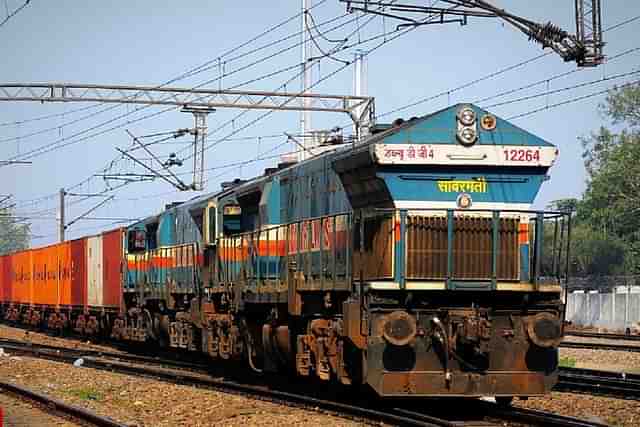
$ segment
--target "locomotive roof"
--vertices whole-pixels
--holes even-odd
[[[277,171],[271,175],[263,175],[252,178],[233,187],[219,190],[194,197],[176,206],[170,208],[160,213],[146,218],[130,226],[134,226],[154,221],[165,212],[176,210],[204,208],[210,200],[222,198],[226,195],[248,192],[263,182],[292,169],[324,157],[343,158],[357,152],[368,151],[371,145],[376,143],[391,144],[404,144],[408,143],[421,144],[456,145],[456,114],[462,106],[470,107],[474,110],[478,119],[489,114],[497,119],[495,129],[490,131],[479,128],[479,137],[476,145],[492,145],[497,146],[505,144],[531,146],[554,146],[551,143],[478,106],[467,103],[459,103],[431,113],[400,122],[396,122],[384,131],[372,135],[357,145],[347,144],[337,145],[335,149],[326,151],[303,161]]]

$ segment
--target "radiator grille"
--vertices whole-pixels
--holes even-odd
[[[420,279],[424,280],[445,279],[447,275],[447,217],[407,216],[407,261],[406,278],[411,279]],[[453,279],[474,280],[486,280],[492,278],[492,218],[456,217],[453,226]],[[497,280],[518,280],[519,272],[518,229],[519,219],[500,219],[498,237]]]

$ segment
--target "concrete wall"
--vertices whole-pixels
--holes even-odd
[[[591,293],[573,292],[568,295],[566,319],[577,325],[597,327],[622,330],[633,325],[640,324],[640,294],[636,293]]]

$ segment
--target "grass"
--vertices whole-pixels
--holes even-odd
[[[83,400],[87,400],[98,401],[103,399],[103,394],[98,391],[94,389],[90,388],[81,388],[77,389],[72,389],[68,391],[68,393]]]
[[[562,367],[574,368],[576,365],[576,360],[575,358],[567,357],[560,357],[559,362],[559,366]]]

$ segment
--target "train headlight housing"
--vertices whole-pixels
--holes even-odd
[[[477,133],[474,127],[465,126],[460,128],[457,133],[457,137],[460,142],[464,145],[468,146],[474,144],[477,138]]]
[[[457,116],[459,121],[465,126],[469,126],[473,125],[476,119],[476,115],[474,111],[471,107],[463,107],[458,111]]]
[[[529,317],[526,320],[526,327],[528,336],[535,345],[545,348],[557,347],[560,343],[562,339],[562,327],[560,319],[553,314],[547,312],[543,312]]]
[[[456,203],[458,207],[458,208],[465,209],[470,208],[472,204],[472,198],[470,195],[466,193],[461,193],[457,198]]]
[[[394,345],[401,346],[408,344],[414,339],[417,330],[417,326],[415,318],[404,311],[394,311],[384,317],[382,332],[385,340]]]

